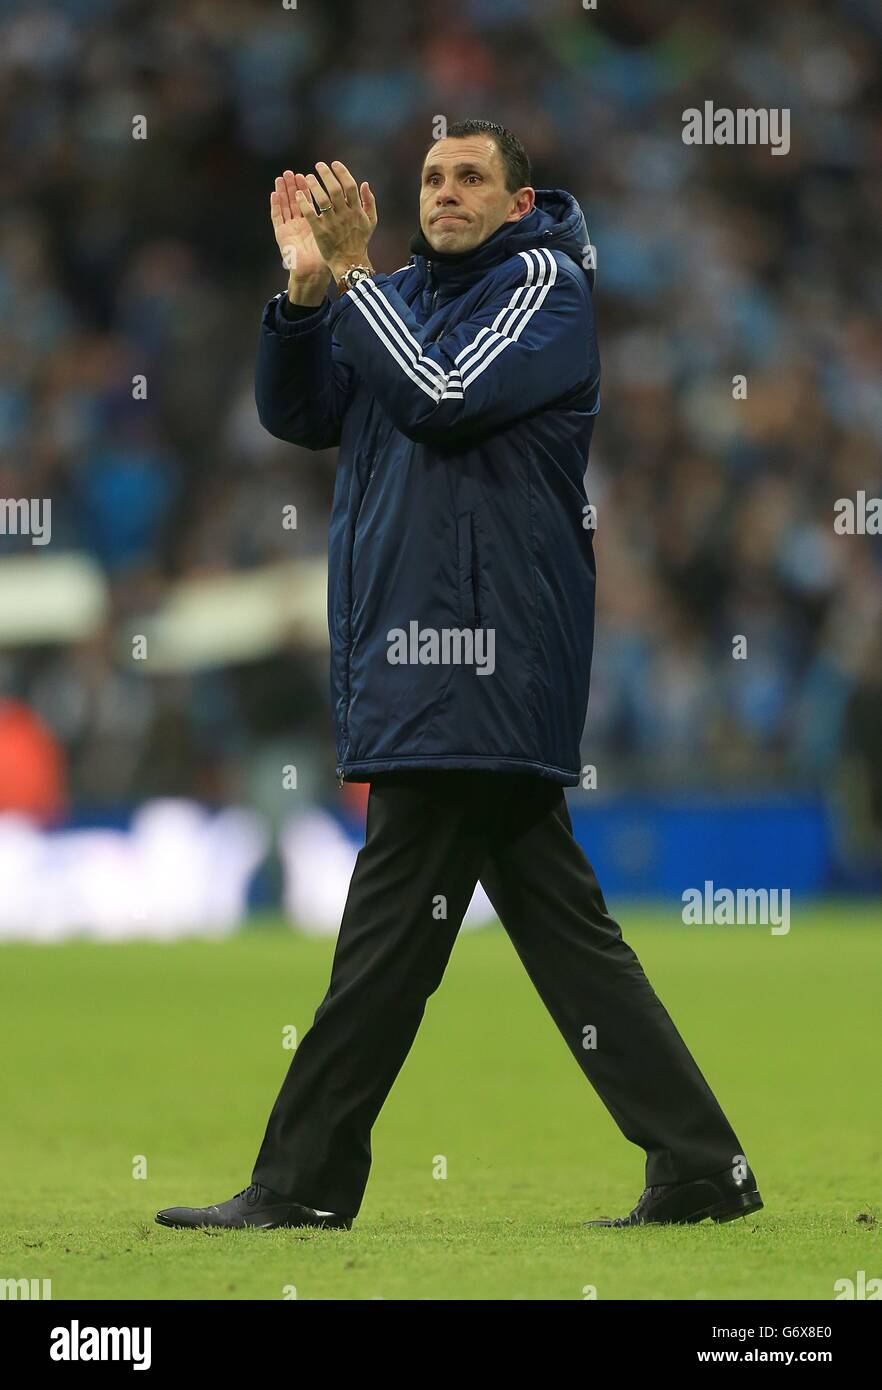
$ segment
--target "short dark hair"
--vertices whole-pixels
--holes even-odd
[[[513,193],[522,187],[530,186],[531,176],[530,160],[521,142],[515,134],[500,124],[489,120],[470,119],[458,121],[448,126],[445,136],[440,138],[463,138],[477,134],[486,134],[492,136],[498,146],[504,165],[506,190]]]

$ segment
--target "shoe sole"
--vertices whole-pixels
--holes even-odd
[[[712,1220],[717,1223],[724,1223],[746,1216],[763,1208],[764,1204],[758,1191],[752,1191],[738,1196],[708,1210],[706,1214]]]
[[[735,1196],[674,1222],[642,1223],[646,1224],[696,1224],[707,1219],[719,1224],[724,1223],[744,1217],[763,1208],[764,1204],[757,1190]]]
[[[653,1224],[697,1224],[707,1219],[719,1224],[742,1218],[762,1209],[764,1204],[757,1190],[732,1197],[674,1221],[657,1221],[630,1223],[626,1221],[621,1228],[628,1228]],[[588,1221],[583,1225],[614,1226],[612,1221]]]
[[[153,1220],[167,1229],[192,1230],[199,1230],[280,1229],[303,1229],[310,1228],[351,1230],[352,1219],[345,1219],[310,1221],[294,1221],[279,1223],[254,1224],[249,1226],[237,1227],[211,1223],[188,1223],[166,1220],[158,1213]]]

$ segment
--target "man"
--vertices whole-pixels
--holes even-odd
[[[455,124],[427,153],[421,174],[420,227],[409,263],[389,276],[374,270],[367,253],[377,218],[374,196],[338,161],[277,179],[270,212],[290,283],[263,314],[256,383],[259,419],[275,436],[312,449],[339,448],[329,547],[329,619],[339,778],[370,782],[365,845],[358,856],[339,933],[328,992],[295,1055],[270,1116],[249,1187],[217,1207],[169,1209],[156,1216],[166,1226],[350,1226],[360,1207],[371,1163],[370,1130],[412,1044],[430,994],[437,988],[474,888],[480,880],[569,1048],[628,1139],[646,1151],[646,1189],[628,1217],[585,1224],[615,1225],[733,1219],[763,1206],[739,1141],[607,907],[590,865],[573,837],[562,787],[578,784],[593,637],[594,565],[589,507],[583,481],[599,391],[591,250],[580,206],[563,190],[533,190],[527,156],[516,136],[493,122]],[[588,1027],[596,1028],[596,1047],[583,1046]]]

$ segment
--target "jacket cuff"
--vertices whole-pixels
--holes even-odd
[[[270,300],[265,309],[263,318],[264,326],[281,337],[296,337],[316,328],[325,321],[330,301],[327,295],[321,304],[315,307],[292,305],[287,299],[287,290]]]

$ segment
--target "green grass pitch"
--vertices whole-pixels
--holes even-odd
[[[363,1208],[352,1231],[176,1232],[153,1224],[158,1207],[222,1201],[247,1184],[267,1115],[291,1056],[282,1046],[286,1025],[304,1034],[325,991],[333,946],[263,922],[226,941],[0,947],[0,1022],[5,1078],[0,1144],[5,1212],[0,1228],[0,1277],[51,1279],[53,1299],[584,1299],[595,1288],[597,1299],[833,1299],[836,1279],[881,1276],[880,1209],[879,981],[882,952],[877,907],[793,904],[790,934],[775,937],[764,927],[685,927],[676,907],[612,909],[745,1145],[765,1201],[762,1213],[722,1226],[589,1229],[583,1220],[628,1212],[643,1188],[643,1153],[624,1139],[556,1032],[501,928],[461,933],[441,988],[431,999],[415,1044],[373,1132],[374,1165]],[[138,1155],[146,1160],[146,1178],[132,1176]],[[447,1177],[437,1179],[437,1155],[446,1158]]]

